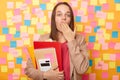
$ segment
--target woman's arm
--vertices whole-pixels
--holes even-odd
[[[89,58],[86,46],[86,43],[84,37],[80,35],[76,36],[76,39],[73,40],[69,42],[68,41],[68,46],[71,59],[72,62],[74,67],[75,67],[75,69],[78,74],[82,74],[87,71],[87,70],[89,66]]]

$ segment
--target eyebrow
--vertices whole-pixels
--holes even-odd
[[[61,11],[57,11],[57,13],[61,13]],[[67,13],[70,13],[70,11],[67,11]]]

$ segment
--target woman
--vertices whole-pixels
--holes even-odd
[[[35,69],[32,64],[30,59],[27,62],[27,66],[25,70],[25,71],[27,75],[35,80],[41,80],[45,79],[50,80],[81,80],[81,78],[80,74],[82,74],[86,72],[88,68],[89,64],[89,57],[87,51],[86,44],[85,40],[83,36],[79,34],[75,34],[74,27],[74,18],[72,9],[68,3],[64,2],[59,2],[54,8],[52,13],[51,24],[51,33],[46,35],[41,36],[40,41],[44,41],[50,39],[54,41],[57,41],[61,43],[62,47],[62,51],[63,57],[62,55],[63,61],[63,71],[60,72],[55,70],[56,69],[52,69],[46,72],[41,72]]]

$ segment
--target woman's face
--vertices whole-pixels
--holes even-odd
[[[55,21],[57,26],[58,25],[62,23],[65,23],[69,25],[71,20],[71,15],[69,7],[63,4],[61,5],[59,5],[56,10]]]

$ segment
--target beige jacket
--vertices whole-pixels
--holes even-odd
[[[77,34],[74,40],[70,42],[67,43],[69,51],[70,57],[69,55],[70,59],[70,76],[71,78],[69,79],[74,80],[81,80],[81,78],[80,74],[84,74],[87,70],[89,66],[89,58],[86,46],[85,38],[81,35],[79,34]],[[40,41],[44,41],[49,39],[49,34],[45,35],[40,37]]]

